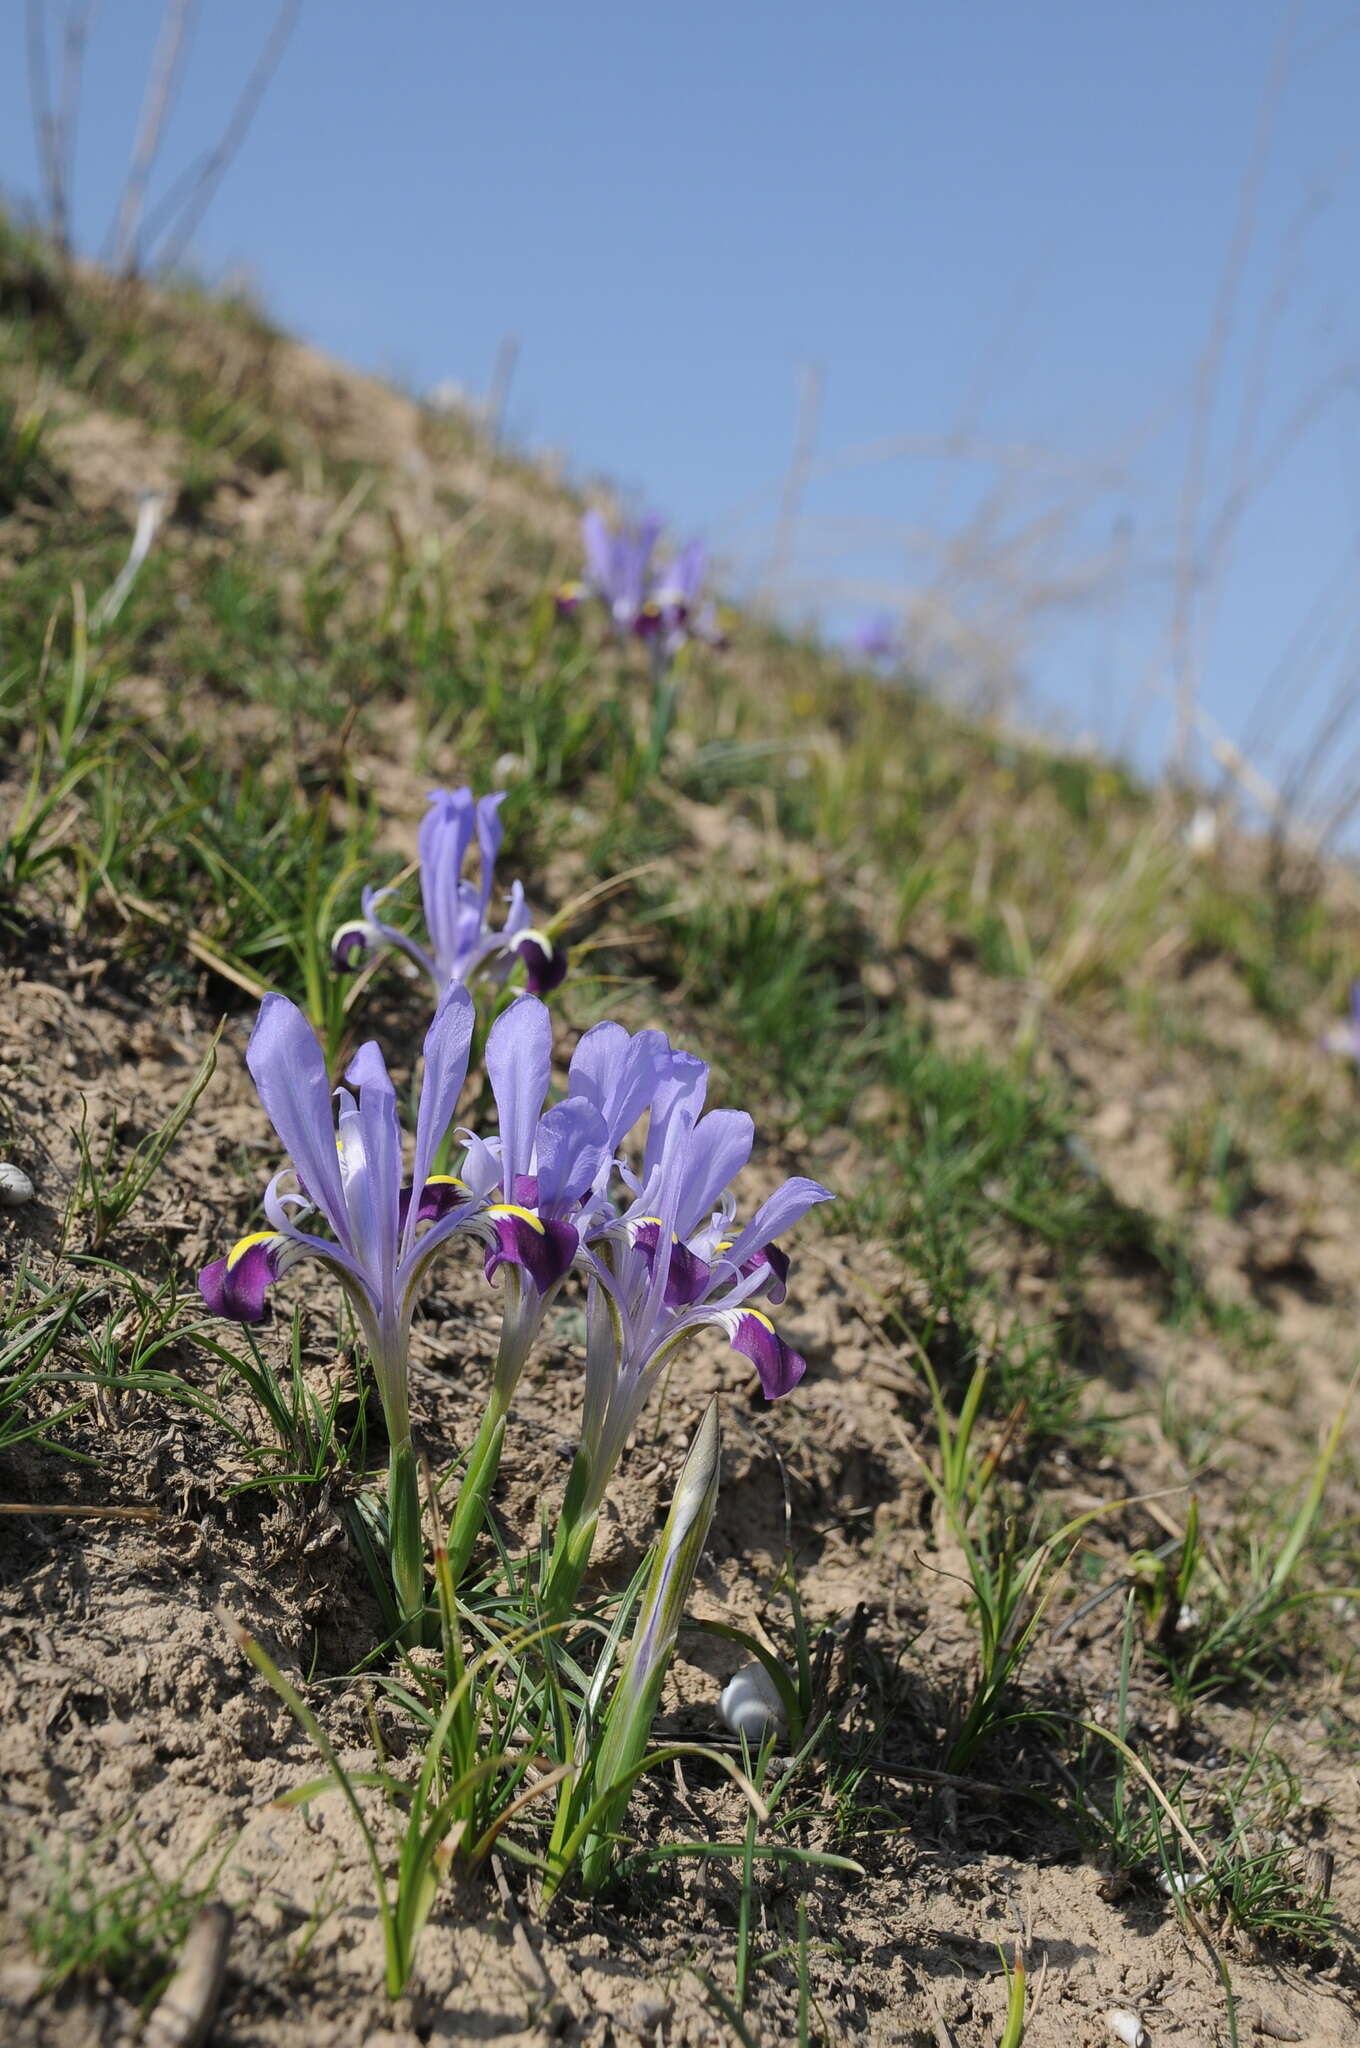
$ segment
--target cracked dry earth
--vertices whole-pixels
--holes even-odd
[[[227,1977],[212,2039],[224,2048],[396,2048],[455,2039],[700,2044],[733,2038],[704,1980],[730,1991],[739,1885],[730,1865],[677,1861],[618,1895],[536,1916],[518,1878],[446,1886],[424,1937],[411,1993],[393,2007],[381,1993],[381,1936],[356,1832],[337,1796],[291,1811],[270,1802],[317,1769],[306,1741],[234,1646],[231,1622],[244,1622],[311,1695],[349,1763],[368,1757],[361,1696],[344,1678],[375,1634],[376,1614],[327,1493],[300,1510],[238,1488],[249,1469],[230,1435],[185,1402],[143,1394],[92,1401],[64,1429],[86,1464],[20,1447],[1,1461],[0,1571],[0,1742],[3,1746],[0,2042],[88,2048],[137,2038],[136,2009],[104,1986],[44,1992],[23,1932],[62,1856],[84,1849],[103,1883],[135,1870],[134,1847],[165,1877],[190,1866],[236,1913]],[[797,2037],[796,1907],[806,1897],[813,2038],[987,2048],[1001,2039],[1006,1989],[997,1945],[1028,1944],[1032,2048],[1106,2042],[1112,2009],[1137,2010],[1154,2045],[1228,2042],[1229,2022],[1212,1949],[1147,1882],[1120,1888],[1024,1795],[1035,1788],[1062,1805],[1065,1783],[1033,1736],[979,1752],[976,1780],[944,1782],[935,1768],[949,1695],[970,1672],[970,1619],[921,1475],[926,1411],[909,1341],[919,1290],[887,1249],[835,1235],[834,1219],[797,1260],[783,1325],[811,1365],[798,1397],[771,1410],[754,1400],[724,1346],[698,1349],[640,1432],[609,1504],[594,1576],[620,1584],[654,1532],[681,1452],[710,1392],[723,1389],[725,1446],[719,1511],[692,1605],[696,1616],[780,1631],[786,1610],[769,1596],[788,1537],[811,1622],[835,1631],[829,1693],[848,1746],[860,1756],[856,1825],[844,1835],[843,1789],[814,1767],[799,1839],[858,1857],[864,1878],[795,1870],[759,1883],[750,2039]],[[1184,1402],[1235,1402],[1236,1431],[1199,1490],[1208,1523],[1252,1485],[1301,1474],[1341,1399],[1354,1351],[1358,1196],[1352,1176],[1282,1164],[1247,1218],[1197,1217],[1195,1252],[1225,1290],[1269,1302],[1289,1365],[1253,1381],[1207,1337],[1168,1326],[1137,1270],[1101,1269],[1087,1287],[1093,1402],[1127,1417],[1116,1457],[1070,1445],[1043,1454],[1055,1514],[1157,1493],[1154,1504],[1114,1506],[1091,1533],[1096,1579],[1162,1536],[1187,1474],[1155,1418],[1168,1379]],[[5,1153],[31,1167],[37,1199],[0,1217],[0,1262],[6,1275],[56,1269],[83,1099],[90,1128],[136,1142],[179,1098],[212,1032],[217,1002],[143,989],[54,929],[32,927],[0,969],[0,1092]],[[1153,1674],[1135,1672],[1137,1738],[1168,1774],[1202,1786],[1263,1735],[1304,1787],[1298,1849],[1331,1848],[1342,1939],[1332,1957],[1306,1967],[1215,1934],[1233,1979],[1237,2035],[1332,2048],[1360,2042],[1353,1936],[1360,1904],[1354,1701],[1321,1663],[1268,1701],[1210,1705],[1182,1727]],[[272,1159],[242,1058],[249,1016],[230,1016],[215,1077],[166,1164],[107,1250],[153,1288],[177,1278],[193,1323],[192,1271],[239,1230]],[[1194,1064],[1142,1049],[1116,1014],[1048,1020],[1042,1056],[1062,1070],[1081,1108],[1088,1156],[1122,1196],[1169,1211],[1175,1198],[1166,1131],[1199,1081]],[[470,1438],[494,1343],[494,1303],[475,1259],[450,1256],[417,1328],[414,1403],[436,1467]],[[511,1534],[527,1539],[564,1478],[581,1365],[581,1304],[565,1299],[520,1398],[495,1509]],[[1025,1695],[1112,1718],[1121,1602],[1109,1599],[1039,1647],[1023,1679]],[[640,1790],[628,1824],[643,1839],[738,1838],[742,1809],[718,1775],[690,1763]],[[1019,992],[958,967],[909,994],[953,1042],[1004,1045]],[[720,1740],[715,1694],[740,1654],[717,1638],[686,1633],[664,1703],[665,1726],[691,1739]],[[1027,1311],[1060,1309],[1043,1262],[1001,1227],[981,1253]],[[328,1298],[300,1273],[306,1367],[318,1388],[336,1374]],[[116,1355],[136,1339],[126,1284],[91,1268]],[[202,1389],[215,1384],[214,1363],[185,1335],[158,1362]],[[835,1185],[856,1163],[835,1135],[799,1161]],[[229,1418],[244,1432],[259,1426],[237,1394],[224,1395]],[[1338,1483],[1337,1515],[1356,1513],[1352,1464]],[[765,1155],[746,1198],[792,1162]],[[1075,1586],[1058,1598],[1055,1623],[1079,1606]],[[77,1510],[145,1510],[140,1521]]]

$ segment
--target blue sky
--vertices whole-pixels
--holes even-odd
[[[483,388],[502,335],[521,344],[509,420],[519,440],[565,451],[577,475],[604,474],[724,551],[739,589],[765,576],[803,366],[822,373],[817,448],[781,603],[838,631],[881,599],[907,605],[921,644],[968,679],[1011,662],[1048,718],[1153,753],[1161,740],[1187,451],[1194,438],[1196,377],[1288,11],[1267,0],[1032,1],[802,0],[802,6],[696,0],[683,12],[615,3],[467,8],[412,0],[304,0],[300,24],[258,120],[194,246],[206,275],[246,269],[276,317],[338,355],[425,389],[444,379]],[[1195,663],[1203,705],[1274,774],[1360,656],[1355,566],[1360,498],[1353,363],[1360,364],[1354,252],[1360,247],[1360,16],[1337,0],[1300,0],[1209,414],[1201,531],[1236,489],[1248,506],[1196,609]],[[96,251],[106,235],[161,11],[160,0],[102,0],[90,49],[75,195],[80,242]],[[164,153],[168,176],[214,133],[273,16],[272,0],[200,0],[183,95]],[[35,189],[19,3],[0,18],[0,186],[17,196]],[[1280,666],[1323,599],[1316,646]]]

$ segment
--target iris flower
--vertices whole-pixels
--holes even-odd
[[[659,666],[668,666],[691,639],[721,646],[722,640],[713,606],[701,600],[707,562],[702,542],[692,541],[664,566],[654,566],[653,558],[661,530],[661,520],[647,514],[635,525],[612,529],[594,508],[583,516],[581,529],[584,564],[584,579],[563,586],[558,593],[558,610],[565,615],[575,615],[584,599],[593,597],[603,604],[618,635],[638,637],[652,645]]]
[[[525,995],[497,1019],[487,1041],[486,1066],[496,1105],[499,1136],[489,1140],[467,1132],[461,1183],[480,1206],[473,1228],[484,1244],[487,1281],[500,1275],[504,1296],[502,1330],[487,1410],[466,1464],[447,1546],[455,1582],[464,1568],[485,1516],[485,1506],[499,1463],[508,1413],[522,1369],[541,1330],[544,1314],[574,1265],[583,1261],[586,1235],[616,1214],[608,1193],[619,1147],[653,1100],[659,1055],[670,1050],[662,1032],[642,1032],[631,1038],[618,1024],[602,1023],[584,1035],[571,1062],[566,1099],[545,1110],[553,1053],[550,1015],[542,1002]]]
[[[279,994],[265,996],[246,1055],[261,1102],[291,1162],[269,1182],[263,1201],[269,1228],[250,1233],[200,1273],[199,1290],[211,1311],[250,1325],[263,1319],[267,1288],[301,1258],[314,1258],[340,1280],[369,1350],[389,1437],[389,1515],[393,1575],[404,1620],[418,1614],[423,1596],[420,1514],[408,1399],[408,1357],[412,1315],[434,1255],[473,1219],[482,1205],[458,1183],[432,1173],[433,1161],[453,1118],[466,1073],[474,1019],[473,1002],[464,987],[450,983],[426,1035],[410,1181],[403,1171],[402,1136],[395,1091],[377,1043],[363,1044],[346,1070],[346,1086],[331,1089],[321,1044],[299,1008]]]
[[[806,1362],[781,1338],[764,1304],[783,1301],[790,1262],[775,1240],[831,1192],[808,1178],[787,1179],[745,1225],[739,1225],[729,1184],[749,1159],[755,1127],[746,1112],[704,1108],[710,1070],[703,1062],[665,1042],[646,1044],[640,1061],[621,1030],[600,1062],[600,1079],[608,1085],[607,1066],[650,1068],[650,1115],[640,1174],[619,1165],[631,1202],[598,1215],[585,1234],[589,1283],[586,1380],[581,1432],[545,1598],[552,1613],[566,1610],[585,1567],[603,1493],[661,1371],[691,1336],[704,1327],[719,1327],[732,1347],[752,1362],[767,1400],[780,1399],[802,1380]]]
[[[428,977],[437,1000],[451,983],[468,984],[479,972],[492,981],[504,980],[517,960],[525,969],[525,985],[532,994],[545,993],[558,986],[566,973],[567,954],[531,922],[521,882],[513,882],[506,919],[498,931],[491,922],[490,907],[503,831],[498,813],[506,795],[502,790],[477,800],[467,787],[432,791],[418,837],[420,882],[428,944],[424,946],[379,917],[377,908],[393,891],[364,888],[362,918],[340,928],[332,943],[332,960],[342,969],[356,969],[372,950],[385,946],[398,948]],[[476,883],[462,873],[475,842],[479,861]]]
[[[713,605],[702,598],[707,565],[707,554],[702,542],[695,540],[687,544],[672,561],[659,571],[650,596],[650,609],[665,658],[670,662],[691,640],[717,648],[725,644]]]
[[[1322,1036],[1321,1043],[1324,1050],[1332,1053],[1345,1055],[1360,1064],[1360,978],[1352,982],[1350,994],[1350,1015],[1346,1020],[1332,1024]]]
[[[888,665],[898,660],[901,652],[896,624],[888,614],[880,613],[862,622],[853,629],[850,636],[851,645],[854,651],[875,665]]]
[[[582,517],[581,528],[586,590],[606,606],[616,631],[624,635],[642,630],[643,614],[651,593],[653,553],[661,532],[661,521],[653,515],[644,515],[637,525],[611,529],[598,511],[591,509]]]
[[[541,1328],[544,1314],[571,1269],[581,1242],[581,1224],[596,1208],[594,1189],[609,1161],[609,1131],[601,1111],[586,1099],[570,1098],[545,1111],[551,1068],[552,1038],[550,1014],[536,997],[525,995],[495,1021],[487,1041],[486,1068],[497,1107],[498,1137],[489,1140],[467,1132],[461,1183],[479,1208],[475,1228],[485,1247],[484,1269],[488,1281],[503,1273],[504,1302],[501,1334],[487,1409],[465,1465],[447,1547],[455,1583],[464,1568],[485,1516],[486,1502],[499,1465],[507,1416],[520,1375]]]

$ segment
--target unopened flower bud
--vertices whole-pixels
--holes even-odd
[[[758,1746],[770,1732],[784,1734],[787,1724],[784,1706],[772,1677],[763,1664],[754,1663],[741,1669],[731,1678],[720,1696],[719,1709],[722,1719],[729,1730]]]

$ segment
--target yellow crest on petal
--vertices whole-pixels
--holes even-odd
[[[511,1203],[503,1203],[490,1206],[486,1213],[491,1216],[514,1216],[526,1222],[540,1234],[546,1235],[545,1227],[541,1220],[527,1208]]]
[[[235,1243],[227,1255],[226,1268],[230,1272],[243,1256],[254,1246],[277,1241],[280,1233],[267,1229],[248,1234]]]

